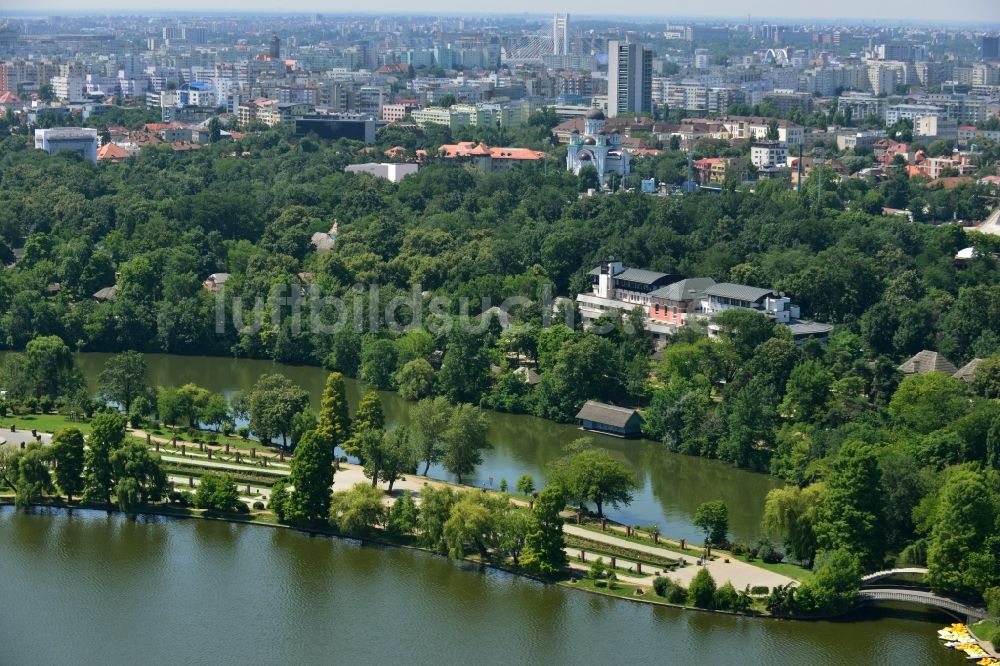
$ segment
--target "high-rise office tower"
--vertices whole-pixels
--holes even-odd
[[[608,42],[608,117],[615,117],[622,113],[631,112],[637,114],[652,112],[652,51],[639,45],[612,40]]]
[[[272,60],[280,60],[280,39],[275,33],[270,40],[269,45],[269,55]]]
[[[1000,37],[994,36],[983,36],[981,40],[982,56],[984,60],[996,60],[1000,59]]]
[[[569,14],[554,14],[553,19],[553,55],[569,55],[568,43],[569,21]]]

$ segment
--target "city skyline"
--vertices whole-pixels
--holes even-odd
[[[751,14],[746,12],[747,6],[734,0],[720,0],[695,12],[654,12],[644,7],[631,11],[627,8],[615,7],[615,11],[609,13],[607,4],[593,0],[580,0],[574,3],[558,2],[534,2],[523,0],[507,3],[503,12],[469,12],[466,6],[453,0],[434,0],[422,4],[419,11],[401,0],[384,0],[366,6],[366,12],[330,12],[330,6],[318,0],[296,0],[282,14],[319,12],[330,15],[361,15],[389,12],[405,15],[514,16],[518,15],[541,16],[554,13],[570,13],[580,18],[636,18],[740,20],[749,15],[751,22],[769,20],[866,22],[871,23],[884,22],[889,25],[925,24],[934,22],[988,27],[1000,24],[1000,11],[991,0],[957,0],[946,5],[932,5],[920,8],[919,13],[914,12],[912,4],[901,0],[888,0],[879,4],[875,11],[865,0],[846,0],[826,9],[813,5],[791,6],[771,0],[755,3]],[[0,8],[0,18],[7,16],[37,16],[57,12],[73,15],[84,15],[94,12],[110,12],[126,14],[177,14],[186,12],[212,14],[273,14],[273,4],[259,0],[223,1],[215,3],[211,11],[206,12],[204,4],[189,0],[181,0],[167,4],[145,0],[134,2],[127,0],[98,0],[84,9],[70,0],[44,0],[33,4],[29,11]]]

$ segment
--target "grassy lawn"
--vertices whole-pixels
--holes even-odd
[[[764,562],[758,558],[748,562],[747,556],[737,556],[719,551],[720,555],[734,560],[738,560],[759,568],[767,570],[791,578],[800,582],[804,582],[810,580],[813,576],[813,571],[791,563],[780,563],[772,564]]]
[[[606,585],[603,587],[598,587],[595,580],[585,577],[583,578],[578,578],[576,583],[564,582],[560,584],[568,587],[588,590],[611,596],[641,599],[645,601],[650,601],[655,603],[655,595],[652,590],[651,586],[638,586],[620,582],[615,582],[613,589]],[[642,587],[645,591],[644,595],[638,596],[634,593],[638,587]],[[607,583],[609,581],[601,581]]]
[[[267,452],[277,454],[279,448],[271,446],[264,446],[260,442],[252,440],[245,440],[236,435],[227,436],[219,432],[204,430],[194,430],[186,428],[176,428],[163,427],[156,429],[143,429],[155,437],[170,439],[176,436],[179,442],[186,442],[190,443],[199,440],[214,446],[224,446],[228,443],[233,450],[248,451],[255,448],[259,452]]]
[[[996,620],[983,620],[969,626],[971,633],[977,638],[984,641],[992,641],[994,636],[1000,628],[1000,621]],[[995,645],[994,647],[1000,647]]]
[[[617,558],[615,570],[627,574],[634,573],[630,567],[623,565],[619,560],[626,559],[631,562],[639,561],[643,568],[643,573],[638,576],[655,574],[664,568],[663,566],[648,562],[638,558],[633,559],[623,558],[620,556],[616,556]],[[602,559],[606,569],[610,569],[610,559],[612,556],[604,553],[587,551],[588,560],[581,560],[578,555],[568,555],[570,561],[588,566],[593,565],[598,557]],[[663,575],[669,574],[673,569],[663,570]]]
[[[661,535],[660,541],[657,545],[649,538],[634,536],[626,536],[625,532],[614,529],[602,530],[599,523],[584,523],[577,526],[596,533],[608,534],[627,541],[660,548],[679,554],[695,557],[700,557],[703,553],[703,549],[686,545],[684,549],[681,549],[678,543],[674,543]],[[575,521],[569,521],[569,524],[576,525]]]
[[[624,547],[579,537],[572,534],[564,534],[565,545],[572,548],[578,548],[607,557],[613,556],[632,561],[638,561],[644,564],[652,563],[658,568],[677,568],[679,561],[668,557],[640,551]]]
[[[9,432],[11,424],[15,425],[18,430],[28,430],[35,429],[41,432],[54,433],[64,427],[70,426],[78,428],[86,434],[90,432],[89,423],[71,420],[66,416],[55,414],[33,414],[19,416],[9,415],[0,419],[0,438],[4,430]]]

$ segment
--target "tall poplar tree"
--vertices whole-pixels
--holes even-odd
[[[336,446],[345,444],[351,432],[351,422],[348,410],[345,383],[341,372],[332,372],[328,375],[322,396],[317,433],[325,439],[332,454]]]
[[[329,518],[331,496],[334,473],[330,451],[324,438],[315,431],[311,431],[304,434],[297,447],[291,465],[289,480],[294,489],[291,493],[287,515],[290,521],[299,524],[308,524],[326,522]]]

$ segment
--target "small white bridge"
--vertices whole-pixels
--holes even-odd
[[[863,588],[859,594],[859,600],[862,605],[869,603],[881,601],[896,601],[934,607],[959,615],[971,620],[978,620],[987,618],[987,611],[983,608],[973,606],[925,591],[893,588]]]
[[[866,575],[861,578],[861,582],[862,586],[896,575],[905,574],[913,574],[924,575],[928,573],[928,569],[924,567],[912,567],[908,568],[898,568],[879,571]]]

